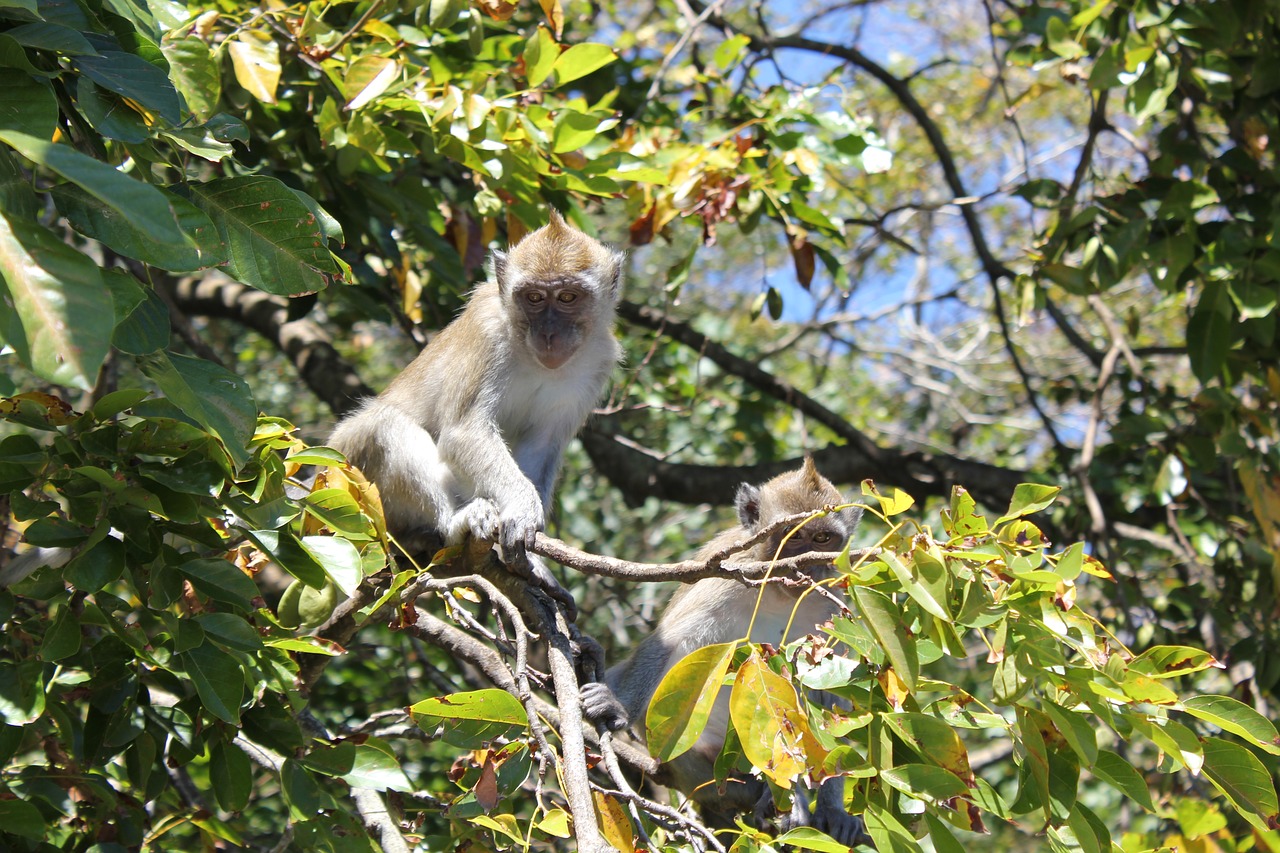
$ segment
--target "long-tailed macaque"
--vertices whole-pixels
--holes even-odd
[[[614,311],[620,294],[623,256],[570,226],[554,211],[548,224],[527,236],[508,252],[493,253],[489,280],[477,287],[463,310],[385,390],[339,423],[328,441],[377,484],[391,534],[411,540],[415,533],[435,531],[450,545],[469,537],[499,544],[504,562],[518,571],[529,571],[544,587],[559,589],[545,565],[524,553],[544,524],[565,447],[588,417],[622,352],[613,333]]]
[[[698,648],[745,638],[758,596],[761,604],[748,639],[778,645],[796,607],[800,591],[772,583],[762,589],[727,578],[708,578],[678,589],[653,632],[640,643],[628,659],[608,669],[605,683],[584,684],[582,695],[586,718],[616,730],[643,719],[659,682],[676,663]],[[728,688],[720,692],[708,722],[696,745],[662,767],[662,782],[690,795],[711,826],[733,826],[733,815],[754,812],[761,818],[772,809],[772,798],[765,782],[750,776],[734,776],[724,790],[718,790],[714,781],[714,763],[723,746],[729,723]],[[697,559],[706,559],[783,518],[845,503],[839,491],[817,471],[810,457],[799,470],[785,473],[759,486],[742,484],[734,501],[742,527],[719,534],[699,551]],[[810,520],[784,543],[785,529],[733,557],[730,562],[764,561],[812,552],[841,550],[861,518],[861,507],[851,507]],[[819,787],[815,809],[810,813],[803,791],[797,791],[794,809],[783,823],[815,826],[846,845],[869,842],[861,818],[848,814],[843,805],[843,778],[826,779]],[[799,602],[789,639],[811,631],[839,613],[839,606],[825,596],[812,593]],[[816,579],[832,576],[833,568],[812,571]],[[835,698],[822,693],[818,699],[831,706]]]

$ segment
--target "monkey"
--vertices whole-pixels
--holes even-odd
[[[759,596],[760,606],[749,640],[778,645],[798,600],[798,591],[774,584],[756,588],[731,578],[705,578],[677,590],[652,633],[641,642],[628,659],[609,668],[603,682],[588,682],[581,689],[585,717],[615,731],[643,718],[656,689],[666,673],[684,657],[702,647],[745,638]],[[690,796],[711,827],[732,827],[735,814],[752,813],[761,820],[773,809],[772,794],[763,780],[736,774],[722,792],[713,783],[715,761],[723,747],[729,723],[728,689],[721,689],[703,733],[693,747],[660,768],[662,781]],[[721,533],[700,549],[695,559],[706,560],[783,518],[846,503],[839,491],[818,470],[807,455],[801,468],[778,476],[758,486],[742,483],[734,500],[740,526]],[[731,562],[765,561],[817,551],[841,550],[861,519],[862,507],[852,506],[812,519],[783,542],[787,529],[730,558]],[[843,778],[834,777],[821,782],[812,814],[802,792],[797,792],[792,813],[784,818],[784,826],[812,825],[848,846],[869,842],[862,819],[845,811]],[[826,596],[811,594],[799,601],[792,628],[801,636],[839,614],[841,607]],[[834,575],[834,566],[817,570],[815,580]],[[837,703],[835,697],[821,693],[817,698],[829,707]]]
[[[408,542],[425,533],[436,533],[450,546],[469,538],[497,544],[504,563],[562,597],[567,596],[541,560],[525,553],[537,533],[543,529],[565,448],[591,413],[622,353],[612,327],[622,284],[623,256],[570,225],[554,210],[547,225],[531,233],[508,251],[492,253],[487,280],[474,290],[465,307],[377,397],[368,400],[337,424],[328,441],[378,486],[389,532]]]

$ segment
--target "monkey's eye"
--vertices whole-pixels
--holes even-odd
[[[570,304],[576,301],[578,297],[578,294],[570,291],[561,291],[557,296],[558,301],[563,304]]]
[[[525,297],[526,301],[532,304],[540,304],[546,299],[545,294],[539,291],[534,290],[526,292]]]
[[[831,540],[832,538],[832,533],[825,531],[821,531],[814,534],[812,538],[812,542],[823,544]]]

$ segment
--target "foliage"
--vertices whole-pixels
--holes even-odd
[[[898,57],[887,65],[828,37],[849,3],[796,11],[672,5],[503,0],[269,4],[13,0],[0,5],[0,331],[6,349],[0,471],[7,529],[53,564],[30,574],[0,562],[0,840],[7,849],[396,849],[400,833],[427,848],[569,846],[587,822],[566,767],[586,756],[544,723],[563,684],[527,660],[534,633],[554,647],[555,626],[530,627],[497,580],[391,568],[376,493],[328,449],[307,447],[273,405],[298,372],[328,407],[351,405],[343,370],[314,376],[284,337],[286,380],[242,333],[192,316],[214,313],[255,328],[329,329],[368,376],[387,377],[407,350],[450,319],[490,245],[517,239],[555,205],[586,230],[625,229],[635,250],[626,331],[630,365],[562,485],[562,528],[600,552],[679,556],[715,525],[655,499],[728,500],[708,487],[715,470],[831,444],[831,460],[874,470],[888,497],[864,493],[889,523],[874,555],[842,566],[853,617],[782,652],[742,644],[707,651],[675,673],[651,719],[650,746],[668,756],[692,740],[718,684],[732,673],[735,734],[720,769],[754,763],[779,790],[793,778],[845,773],[880,850],[1006,846],[1041,830],[1054,849],[1143,849],[1199,840],[1228,849],[1276,848],[1276,730],[1252,705],[1276,700],[1280,542],[1275,360],[1277,11],[1273,2],[1044,2],[972,14],[962,3],[893,7],[913,33],[947,27],[946,57]],[[708,844],[692,827],[623,794],[599,770],[588,804],[607,842],[626,850],[642,828],[659,845]],[[594,603],[649,600],[596,578],[574,578],[585,626],[621,648],[640,621]],[[1232,697],[1173,681],[1194,674],[1215,691],[1218,659],[1248,669]],[[1045,530],[1088,531],[1088,541],[1054,551],[1026,515],[1045,510]],[[942,530],[904,517],[911,503],[898,485],[943,512]],[[845,695],[856,710],[839,716],[807,702],[818,686]],[[1067,483],[1066,493],[1024,484],[996,522],[990,505],[1024,479]],[[1074,169],[1043,152],[1079,130]],[[289,480],[304,463],[323,467],[310,493]],[[830,850],[830,840],[794,829],[785,844]],[[213,282],[230,306],[194,299],[193,282]],[[744,825],[737,849],[763,849],[768,836]],[[256,323],[241,292],[281,310]],[[702,466],[679,493],[681,462]],[[666,307],[660,321],[645,321],[636,306]]]
[[[772,785],[784,790],[798,778],[815,782],[832,775],[848,775],[858,784],[855,794],[878,850],[920,850],[913,837],[926,833],[935,849],[973,849],[978,834],[1007,823],[1043,831],[1051,850],[1109,850],[1121,841],[1097,814],[1097,784],[1087,805],[1080,788],[1090,776],[1151,815],[1174,819],[1188,839],[1212,833],[1201,809],[1181,810],[1195,775],[1209,784],[1261,832],[1275,828],[1277,800],[1270,774],[1253,750],[1280,755],[1280,739],[1272,722],[1238,700],[1216,695],[1178,696],[1170,680],[1221,665],[1201,649],[1157,645],[1135,655],[1076,604],[1078,580],[1091,576],[1110,581],[1110,574],[1077,543],[1054,555],[1029,515],[1048,507],[1058,490],[1029,484],[1018,489],[1006,513],[990,522],[959,487],[941,518],[942,536],[906,514],[913,502],[901,492],[883,498],[869,481],[863,491],[889,528],[871,552],[838,563],[852,603],[850,616],[836,621],[827,639],[803,639],[782,652],[743,641],[700,650],[675,667],[659,687],[647,719],[650,746],[661,759],[679,755],[696,740],[732,659],[739,661],[729,700],[743,767],[759,767]],[[998,741],[1011,744],[1017,773],[995,784],[973,771],[969,754]],[[1135,757],[1160,754],[1159,771],[1184,777],[1153,799],[1148,776],[1134,769]],[[810,690],[831,690],[851,701],[850,711],[831,712],[799,698]],[[982,689],[971,692],[950,681],[966,667]],[[1203,723],[1246,742],[1204,733]],[[832,654],[835,641],[845,643],[849,654]]]

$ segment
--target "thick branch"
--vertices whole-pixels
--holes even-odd
[[[713,466],[668,462],[631,447],[599,429],[608,418],[600,418],[579,436],[594,465],[634,504],[650,497],[690,504],[706,503],[728,505],[742,482],[757,483],[798,467],[802,460],[792,459],[746,466]],[[978,501],[989,507],[1005,507],[1017,484],[1037,479],[1030,472],[1002,468],[981,462],[921,452],[881,449],[874,459],[851,447],[833,446],[811,453],[823,475],[837,483],[856,483],[864,479],[897,486],[919,500],[926,497],[949,497],[953,485],[963,485]]]
[[[338,417],[353,409],[363,397],[372,396],[374,392],[366,386],[333,346],[327,333],[315,322],[306,318],[289,321],[288,316],[288,300],[218,276],[211,276],[201,279],[169,283],[173,302],[188,313],[232,319],[257,332],[277,346],[293,363],[307,385]]]

